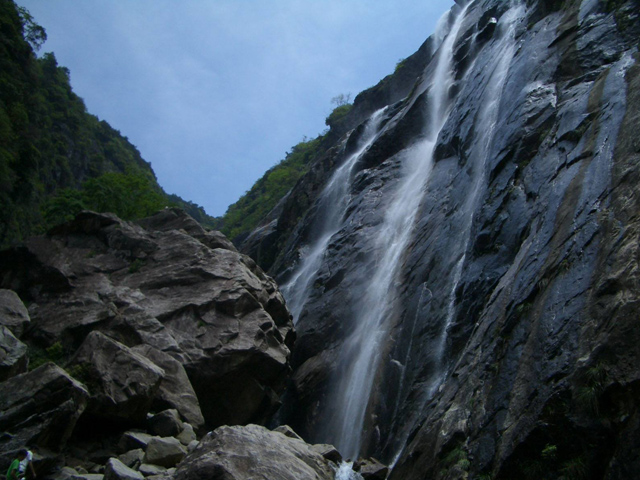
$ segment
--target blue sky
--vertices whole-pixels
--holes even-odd
[[[396,62],[412,54],[433,31],[440,16],[453,5],[453,0],[42,0],[18,0],[46,30],[49,38],[39,53],[54,51],[60,65],[70,68],[73,90],[85,100],[88,110],[121,131],[139,149],[144,159],[150,162],[163,189],[203,206],[209,215],[221,216],[266,170],[284,158],[286,152],[305,136],[313,138],[325,129],[324,118],[332,111],[331,99],[340,93],[354,95],[373,85],[394,70]]]

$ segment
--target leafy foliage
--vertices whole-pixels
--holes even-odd
[[[46,32],[24,8],[18,8],[12,0],[0,0],[0,132],[0,248],[19,242],[31,235],[40,233],[56,219],[66,218],[81,206],[114,212],[127,218],[134,218],[157,207],[158,203],[201,208],[177,197],[170,200],[158,185],[150,164],[144,161],[135,146],[107,123],[88,113],[83,100],[71,90],[69,69],[59,66],[53,53],[46,53],[38,59],[33,49],[38,49],[46,39]],[[213,220],[202,211],[201,218]]]
[[[310,163],[321,151],[322,135],[310,141],[304,140],[296,145],[292,149],[281,162],[267,171],[239,201],[229,207],[222,219],[222,232],[232,239],[236,239],[250,232],[268,212],[272,210],[294,185],[297,181],[307,170]]]
[[[58,194],[45,202],[43,209],[46,227],[49,227],[71,219],[82,210],[86,209],[101,212],[111,212],[126,220],[141,218],[151,215],[168,204],[167,199],[152,180],[141,171],[134,173],[124,173],[109,172],[98,177],[86,180],[80,190],[69,188],[60,190]]]

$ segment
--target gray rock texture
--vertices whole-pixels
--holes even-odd
[[[227,423],[264,422],[277,406],[289,372],[289,355],[294,336],[290,316],[275,283],[248,257],[238,253],[230,242],[217,232],[207,232],[180,209],[168,209],[138,223],[125,222],[112,215],[83,212],[74,220],[28,242],[25,246],[1,252],[2,286],[14,289],[30,306],[31,327],[23,342],[44,350],[58,344],[71,370],[88,382],[93,397],[86,415],[137,425],[144,423],[146,412],[173,408],[198,430],[206,422],[212,427]]]
[[[85,387],[56,365],[48,363],[30,372],[18,375],[0,383],[0,432],[4,432],[0,439],[0,459],[8,465],[18,450],[26,445],[36,445],[42,449],[53,452],[60,452],[71,435],[78,419],[86,407],[89,395]]]
[[[139,472],[132,469],[128,467],[119,460],[115,458],[111,458],[107,462],[104,475],[104,480],[143,480],[144,476]]]
[[[71,360],[69,370],[88,385],[91,395],[86,414],[92,417],[91,421],[99,420],[129,424],[143,424],[164,373],[164,371],[145,357],[135,353],[128,347],[95,330],[88,335]]]
[[[303,441],[256,425],[232,427],[223,426],[206,435],[195,450],[178,466],[172,478],[187,480],[203,480],[213,478],[223,478],[227,480],[255,478],[265,478],[287,480],[334,480],[336,466],[324,458]]]
[[[143,463],[151,464],[169,468],[176,466],[182,460],[186,454],[187,450],[178,439],[171,437],[152,437],[149,442],[146,449]]]

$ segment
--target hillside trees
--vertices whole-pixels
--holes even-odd
[[[46,38],[46,33],[24,8],[18,8],[12,0],[0,0],[0,248],[19,242],[31,235],[40,233],[56,219],[67,218],[80,204],[88,208],[111,210],[130,219],[161,205],[195,206],[176,196],[170,199],[159,186],[149,163],[144,160],[134,145],[107,123],[88,113],[84,103],[72,90],[69,70],[59,65],[53,53],[46,53],[38,59],[32,49],[40,47]],[[108,202],[98,200],[107,193],[114,196]],[[202,211],[201,219],[214,220]]]

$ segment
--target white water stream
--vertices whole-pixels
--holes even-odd
[[[314,242],[305,249],[297,269],[291,278],[281,289],[295,322],[297,322],[310,293],[310,287],[315,279],[331,239],[341,228],[345,211],[348,205],[348,195],[353,167],[374,141],[377,135],[386,107],[375,112],[366,124],[360,147],[346,159],[342,165],[337,169],[328,182],[320,196],[318,209],[322,216],[318,225],[314,225],[316,238]]]
[[[367,280],[368,288],[359,306],[354,329],[342,346],[338,362],[340,377],[337,381],[337,387],[330,392],[326,408],[332,415],[327,424],[326,438],[331,439],[344,456],[356,458],[360,452],[366,412],[384,344],[388,331],[395,293],[395,286],[402,258],[412,234],[415,221],[423,196],[423,192],[433,167],[433,153],[439,133],[446,121],[449,111],[449,91],[453,83],[453,47],[466,12],[466,6],[459,15],[437,53],[436,66],[429,89],[427,101],[429,120],[425,137],[404,152],[402,175],[395,193],[385,212],[384,220],[377,232],[375,243],[379,258],[373,275]]]

